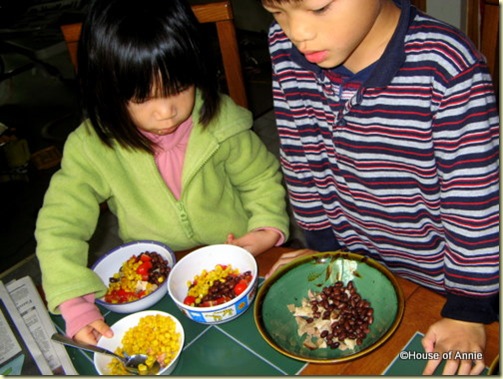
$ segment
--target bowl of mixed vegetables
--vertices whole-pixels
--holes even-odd
[[[195,250],[179,260],[172,270],[168,278],[167,285],[168,293],[182,313],[190,319],[203,324],[219,324],[233,320],[246,311],[255,298],[258,280],[258,270],[256,261],[252,254],[242,248],[232,245],[221,244],[208,246]]]
[[[92,267],[93,271],[98,275],[107,287],[107,293],[102,297],[95,300],[97,304],[117,313],[131,313],[147,309],[159,301],[167,292],[166,283],[176,260],[174,253],[167,245],[158,242],[142,240],[124,244],[110,251],[99,259]]]

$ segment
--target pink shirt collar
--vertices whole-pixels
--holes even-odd
[[[176,199],[180,199],[182,187],[182,176],[184,159],[189,139],[193,126],[192,116],[178,127],[174,133],[166,135],[158,135],[149,132],[141,131],[141,133],[154,143],[156,144],[155,153],[155,161],[159,171],[165,182],[172,192]]]

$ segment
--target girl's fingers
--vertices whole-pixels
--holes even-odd
[[[229,234],[228,234],[226,242],[226,244],[231,244],[233,243],[235,238],[233,234],[231,233]]]

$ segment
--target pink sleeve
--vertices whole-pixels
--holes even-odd
[[[66,324],[66,334],[71,338],[73,338],[77,332],[90,323],[97,320],[104,320],[104,317],[102,316],[100,311],[94,302],[94,294],[89,294],[84,296],[68,300],[62,303],[59,307],[63,318]]]

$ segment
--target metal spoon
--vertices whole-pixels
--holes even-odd
[[[125,369],[129,372],[135,374],[139,374],[138,366],[146,361],[148,355],[140,354],[135,354],[130,356],[126,355],[123,357],[104,348],[98,346],[85,343],[77,342],[66,336],[55,332],[51,337],[53,340],[62,344],[77,348],[83,349],[89,351],[108,355],[112,356],[120,360],[123,364]],[[145,374],[148,375],[155,375],[159,372],[160,368],[159,362],[155,361]]]

